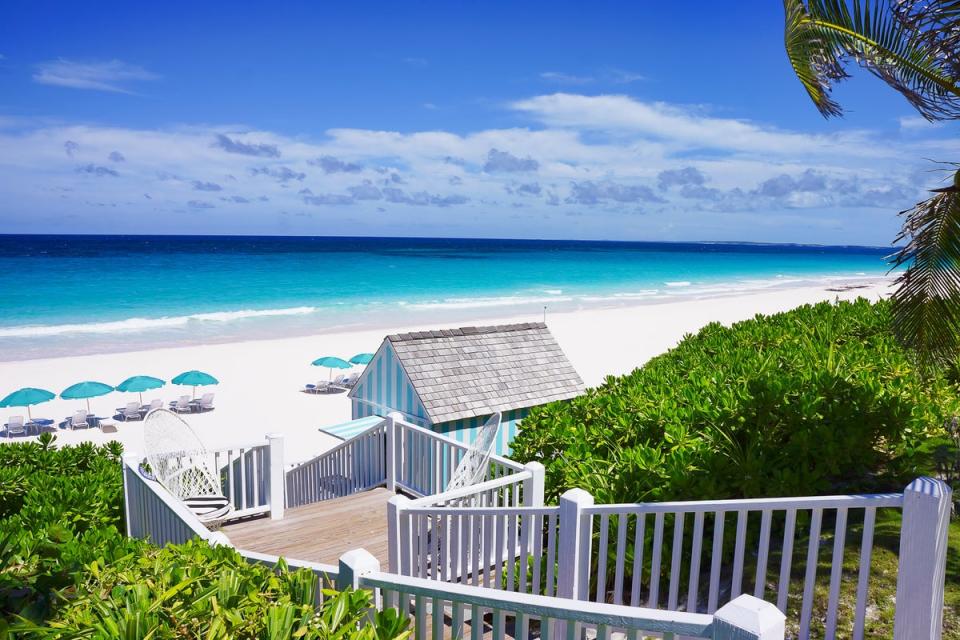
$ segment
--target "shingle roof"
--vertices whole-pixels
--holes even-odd
[[[437,423],[488,415],[496,411],[527,408],[553,401],[572,398],[583,393],[584,384],[543,322],[464,328],[398,334],[387,336],[420,398],[432,423]]]

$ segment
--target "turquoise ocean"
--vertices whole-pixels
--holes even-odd
[[[820,284],[874,280],[887,274],[886,248],[710,243],[670,243],[441,239],[297,237],[48,236],[0,236],[0,361],[310,334],[339,329],[408,326],[443,327],[467,320],[524,315],[534,319],[559,311],[731,295],[742,292]]]

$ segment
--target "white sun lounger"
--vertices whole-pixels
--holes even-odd
[[[23,416],[11,416],[8,420],[6,428],[6,433],[7,437],[11,437],[14,435],[26,435],[26,429],[24,425],[24,420]]]
[[[198,411],[202,412],[212,410],[214,409],[213,405],[214,393],[205,393],[200,400],[193,401],[191,404],[196,407]]]
[[[84,410],[78,410],[70,420],[69,423],[71,430],[80,428],[85,429],[90,426],[87,420],[88,413]]]
[[[343,379],[338,386],[340,386],[346,389],[349,389],[355,386],[361,374],[359,373],[352,373]]]
[[[163,407],[163,403],[162,399],[153,399],[149,405],[143,405],[143,407],[147,412],[162,408]]]
[[[137,420],[141,420],[143,416],[140,412],[140,403],[135,401],[127,404],[120,412],[124,421]]]
[[[190,397],[186,395],[180,397],[177,401],[171,402],[171,410],[172,410],[178,413],[188,413],[192,411],[192,407],[190,401]]]

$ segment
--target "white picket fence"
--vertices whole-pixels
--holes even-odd
[[[367,551],[360,549],[348,552],[340,558],[337,576],[337,588],[372,589],[377,609],[392,607],[411,614],[415,639],[420,640],[458,639],[527,640],[532,638],[568,640],[594,636],[599,640],[610,640],[614,634],[623,634],[627,640],[640,640],[653,634],[666,640],[678,638],[708,638],[716,640],[784,640],[784,615],[771,604],[744,594],[711,615],[592,603],[531,594],[511,593],[485,587],[454,584],[381,572],[378,561]]]
[[[237,514],[244,516],[269,511],[272,518],[282,518],[284,505],[295,506],[346,495],[379,485],[421,497],[393,496],[388,505],[388,543],[391,568],[405,579],[432,580],[430,589],[485,589],[510,593],[510,597],[558,598],[601,605],[711,616],[745,593],[759,600],[768,596],[801,638],[865,637],[875,526],[879,509],[902,509],[894,640],[940,638],[951,492],[944,483],[924,477],[912,482],[902,494],[600,505],[578,488],[564,493],[558,506],[543,506],[543,466],[493,458],[488,481],[450,492],[443,491],[466,447],[442,435],[389,418],[332,451],[286,471],[281,436],[268,436],[268,444],[209,452]],[[124,457],[124,476],[128,534],[163,544],[199,536],[214,543],[229,543],[222,534],[211,533],[166,490],[139,474],[137,457]],[[853,553],[859,560],[856,571],[843,572],[843,559]],[[522,623],[530,612],[508,608]],[[817,564],[829,560],[828,569],[820,571]]]
[[[450,482],[456,469],[469,447],[446,436],[389,416],[388,431],[388,458],[388,473],[395,484],[387,483],[389,489],[399,489],[415,496],[431,496],[442,493]],[[495,479],[524,471],[522,465],[494,454],[490,460],[487,479]]]
[[[126,530],[128,536],[148,540],[159,546],[170,544],[181,544],[193,538],[200,538],[217,545],[226,540],[224,535],[209,531],[190,510],[181,502],[173,497],[166,489],[154,480],[144,477],[139,468],[142,458],[136,454],[124,454],[122,461]]]
[[[898,624],[905,634],[905,616],[911,616],[926,629],[936,627],[937,605],[943,598],[929,584],[943,571],[950,499],[949,488],[937,481],[918,479],[901,494],[595,505],[591,496],[578,488],[565,493],[557,507],[507,505],[472,507],[418,504],[398,496],[391,501],[390,528],[391,566],[403,575],[519,592],[605,603],[711,614],[723,603],[747,592],[760,599],[769,596],[797,627],[797,638],[864,637],[877,509],[903,509],[903,530],[915,532],[901,537],[899,586],[905,591],[897,606]],[[855,577],[843,574],[843,559],[849,546],[859,560]],[[813,616],[818,585],[826,589],[825,619]],[[829,553],[828,575],[818,575],[818,564]],[[799,593],[789,592],[801,577]],[[925,596],[912,595],[919,588]],[[847,535],[855,527],[858,535]]]
[[[286,507],[295,507],[347,496],[379,486],[421,497],[439,494],[449,483],[457,466],[469,448],[446,436],[392,417],[388,417],[359,434],[311,460],[293,465],[285,472]],[[487,476],[494,479],[513,476],[524,471],[524,466],[497,456],[492,456]]]
[[[285,474],[286,506],[295,507],[347,496],[385,484],[387,479],[386,460],[386,419],[328,451],[312,459],[292,466]]]

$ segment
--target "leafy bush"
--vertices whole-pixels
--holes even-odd
[[[103,640],[153,638],[159,640],[184,637],[227,638],[301,639],[402,640],[408,635],[408,621],[393,610],[378,613],[373,624],[365,617],[372,600],[367,591],[325,591],[321,609],[313,608],[319,586],[317,576],[308,570],[290,571],[282,561],[276,569],[250,564],[229,547],[212,547],[200,541],[160,549],[138,541],[127,555],[109,562],[91,561],[85,576],[73,592],[62,595],[63,603],[43,626],[28,623],[14,624],[11,630],[25,638],[72,638],[80,636]]]
[[[569,402],[555,403],[532,410],[512,446],[515,459],[541,461],[546,467],[548,497],[556,500],[565,489],[578,486],[593,493],[598,502],[618,502],[802,495],[832,492],[900,488],[918,471],[925,442],[959,411],[954,370],[924,381],[890,331],[890,304],[861,301],[824,303],[766,317],[761,316],[727,327],[713,323],[628,375],[607,378],[604,384]]]
[[[0,637],[34,638],[157,639],[187,637],[222,638],[404,640],[408,622],[395,611],[378,614],[373,625],[362,619],[370,605],[367,592],[326,592],[322,609],[313,610],[319,584],[314,573],[304,570],[290,572],[282,561],[276,568],[249,564],[231,548],[212,547],[201,541],[161,548],[124,536],[121,447],[117,442],[100,447],[89,444],[56,448],[53,436],[43,436],[38,443],[19,443],[0,446]]]
[[[45,433],[38,442],[17,443],[0,446],[0,593],[0,610],[5,618],[15,612],[40,621],[48,615],[55,593],[74,584],[76,574],[83,571],[86,564],[99,557],[111,558],[129,553],[130,543],[120,532],[123,527],[123,500],[122,477],[119,463],[122,448],[116,441],[100,447],[88,443],[60,448],[55,448],[55,438]]]

